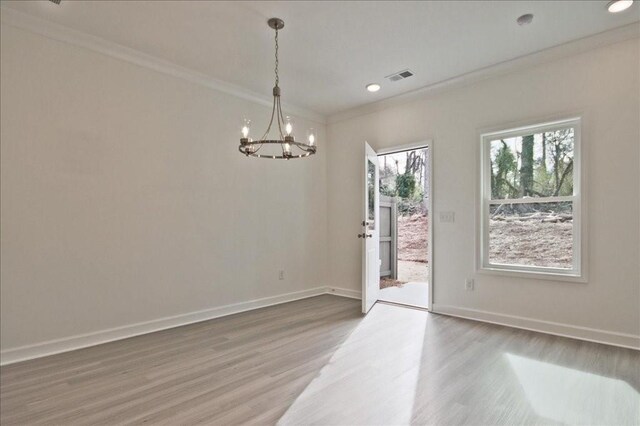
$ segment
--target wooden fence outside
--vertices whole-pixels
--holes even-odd
[[[380,221],[380,256],[381,262],[380,277],[388,277],[393,279],[397,279],[398,270],[397,263],[397,199],[393,197],[384,196],[380,195],[380,209],[379,213]]]

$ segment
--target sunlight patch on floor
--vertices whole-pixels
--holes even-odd
[[[615,379],[511,354],[505,354],[507,359],[516,374],[530,404],[539,416],[565,424],[586,424],[609,425],[640,424],[640,393],[623,380]]]
[[[423,339],[428,314],[424,312],[381,304],[377,304],[336,351],[328,363],[298,397],[277,424],[284,425],[315,424],[338,424],[349,418],[350,424],[407,424],[411,421],[423,347]],[[378,326],[386,321],[399,324],[393,334]]]

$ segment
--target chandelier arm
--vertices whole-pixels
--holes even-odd
[[[280,139],[282,142],[280,146],[282,150],[282,156],[286,158],[287,154],[285,151],[285,138],[282,131],[280,119],[281,115],[282,115],[281,110],[280,104],[280,100],[278,97],[278,112],[277,110],[278,118],[278,122],[280,137]],[[289,156],[291,152],[291,146],[289,143]]]
[[[268,135],[271,129],[271,128],[273,121],[274,115],[276,108],[276,97],[274,96],[273,104],[272,108],[272,112],[269,124],[266,131],[262,137],[261,140],[265,140]]]
[[[257,154],[264,145],[263,144],[259,144],[259,145],[253,152],[253,154]]]
[[[282,113],[280,101],[280,97],[278,95],[277,100],[277,116],[278,128],[281,139],[284,141],[285,137],[282,131],[282,124],[284,124],[284,120],[282,117]]]
[[[300,150],[304,152],[311,152],[315,150],[312,147],[306,146],[300,143],[296,142],[295,146]]]
[[[289,154],[275,155],[254,155],[265,145],[274,144],[282,146],[283,142],[282,140],[271,139],[265,140],[251,142],[244,146],[239,147],[240,152],[248,156],[252,156],[262,158],[275,158],[280,159],[301,158],[316,154],[316,147],[307,145],[303,143],[294,141],[289,142],[292,147],[297,146],[299,150],[303,152],[302,154],[295,155],[291,153]],[[250,146],[255,147],[259,147],[252,151],[247,148]]]
[[[240,151],[240,152],[248,156],[259,158],[274,159],[284,159],[286,160],[298,158],[303,158],[308,157],[314,153],[309,152],[299,155],[291,155],[287,156],[273,155],[264,155],[252,153],[247,153],[241,150]]]
[[[278,99],[279,109],[278,107],[279,116],[283,124],[285,123],[285,121],[284,116],[282,112],[281,103],[280,99]]]

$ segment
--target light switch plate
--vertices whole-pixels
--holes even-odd
[[[440,222],[447,223],[454,223],[455,221],[455,212],[450,211],[446,211],[446,212],[439,212]]]

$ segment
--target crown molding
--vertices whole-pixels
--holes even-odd
[[[395,96],[349,109],[336,114],[332,114],[327,117],[327,123],[331,124],[376,112],[424,98],[434,94],[468,85],[497,76],[514,72],[570,56],[578,55],[584,52],[631,39],[640,37],[640,22],[634,23],[565,43],[483,68],[448,79],[408,92]]]
[[[448,79],[402,94],[326,116],[296,105],[283,103],[284,107],[294,115],[314,121],[321,124],[338,122],[387,109],[394,106],[411,102],[447,90],[451,90],[497,76],[506,74],[608,45],[640,37],[640,23],[636,22],[628,25],[569,42],[483,68]],[[272,106],[272,99],[239,86],[210,77],[204,74],[104,39],[0,5],[0,18],[2,23],[38,34],[47,38],[84,48],[134,64],[255,103],[268,107]]]
[[[236,85],[213,78],[201,73],[139,51],[78,30],[27,14],[4,6],[0,6],[0,18],[1,23],[32,32],[50,39],[91,50],[121,60],[161,73],[199,85],[268,107],[272,106],[273,98],[264,96]],[[283,102],[283,106],[294,115],[322,124],[326,123],[326,117],[313,111]]]

